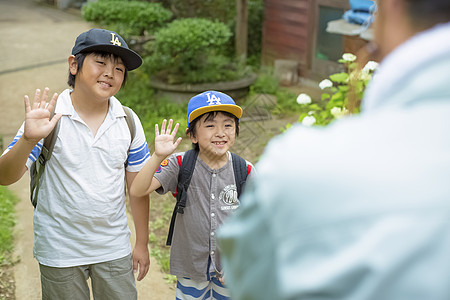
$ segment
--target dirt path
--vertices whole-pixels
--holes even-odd
[[[23,120],[23,94],[33,95],[36,88],[43,89],[46,85],[54,92],[59,92],[67,88],[67,58],[76,37],[82,32],[90,28],[90,24],[86,23],[78,15],[60,11],[54,8],[39,5],[31,0],[0,0],[0,47],[2,51],[0,58],[0,140],[3,135],[3,146],[9,144]],[[37,262],[32,255],[33,234],[32,225],[32,207],[29,201],[29,177],[27,173],[21,180],[10,187],[21,199],[16,208],[18,218],[15,230],[15,256],[21,260],[14,268],[14,275],[17,300],[34,300],[41,299],[39,271]],[[175,298],[175,291],[166,283],[154,258],[149,273],[143,281],[137,283],[139,295],[139,299],[165,300]],[[131,231],[134,232],[133,222],[129,222]]]

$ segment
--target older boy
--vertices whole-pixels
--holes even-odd
[[[232,158],[229,150],[234,143],[239,131],[239,119],[242,114],[242,110],[228,95],[215,91],[207,91],[192,98],[188,105],[188,113],[187,117],[188,125],[187,133],[192,142],[194,150],[198,155],[190,184],[187,190],[186,206],[183,214],[178,214],[176,219],[171,252],[170,272],[178,278],[176,295],[177,299],[228,299],[230,293],[224,286],[224,279],[215,235],[217,230],[226,218],[238,208],[239,203],[233,169]],[[172,120],[169,121],[167,131],[165,119],[162,126],[160,135],[156,125],[155,153],[145,166],[136,177],[129,193],[141,196],[156,191],[161,194],[169,192],[176,193],[180,168],[179,159],[184,160],[187,152],[174,154],[167,160],[163,160],[174,151],[182,139],[173,142],[178,127],[178,123],[171,134]],[[249,162],[245,162],[250,175],[251,171],[252,166]]]
[[[125,82],[127,72],[139,67],[143,61],[140,56],[128,48],[127,44],[116,32],[100,29],[92,29],[78,36],[69,59],[69,84],[74,90],[65,90],[59,96],[55,94],[47,104],[49,89],[45,89],[43,94],[37,89],[32,106],[25,95],[25,121],[11,144],[0,158],[0,184],[9,185],[21,178],[32,165],[41,152],[43,140],[59,121],[59,131],[51,157],[40,180],[40,187],[34,214],[34,229],[35,237],[33,253],[40,265],[43,299],[89,299],[88,277],[92,282],[92,292],[95,299],[137,299],[137,295],[133,272],[139,270],[138,281],[145,276],[149,268],[148,241],[148,197],[129,197],[136,228],[136,244],[132,254],[129,240],[130,234],[127,224],[124,180],[129,187],[136,174],[150,156],[142,127],[137,116],[132,114],[136,125],[135,136],[131,136],[122,105],[114,96]],[[56,115],[49,121],[50,113],[54,108]]]

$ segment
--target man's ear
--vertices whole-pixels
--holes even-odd
[[[76,75],[78,70],[78,64],[76,60],[74,55],[70,55],[68,59],[69,68],[69,72],[73,75]]]

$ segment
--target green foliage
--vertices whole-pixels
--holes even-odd
[[[151,209],[152,213],[149,227],[150,231],[149,236],[149,242],[151,249],[150,255],[155,258],[160,266],[163,272],[168,273],[170,265],[170,247],[165,246],[169,226],[172,213],[175,202],[173,196],[169,193],[164,195],[152,194]],[[165,278],[168,283],[176,282],[176,279],[174,282],[172,276],[167,275]]]
[[[170,6],[177,18],[190,18],[197,17],[212,20],[217,20],[226,24],[232,33],[232,38],[225,44],[225,53],[229,56],[234,56],[234,40],[236,21],[236,1],[224,0],[166,0],[168,6]],[[258,67],[260,63],[260,56],[262,41],[262,32],[264,12],[264,0],[247,0],[248,16],[248,57],[247,64]]]
[[[156,98],[154,91],[149,86],[149,76],[140,69],[138,69],[130,73],[126,85],[122,88],[116,96],[121,102],[124,105],[128,106],[134,110],[141,120],[147,139],[149,146],[153,145],[154,137],[154,128],[155,124],[161,124],[162,120],[172,118],[175,123],[180,123],[180,128],[186,128],[187,126],[186,116],[187,110],[187,105],[184,103],[174,103],[165,99]],[[184,133],[181,129],[176,136],[184,137]]]
[[[264,0],[247,0],[248,8],[248,61],[247,63],[253,66],[258,66],[260,63],[260,59],[262,47],[262,34],[264,15]]]
[[[149,74],[155,75],[162,80],[171,84],[180,83],[195,83],[214,82],[238,79],[244,77],[245,74],[250,73],[249,69],[232,61],[224,55],[224,44],[231,38],[231,33],[228,27],[224,23],[198,18],[177,19],[171,23],[166,27],[159,30],[155,35],[155,40],[146,44],[145,48],[151,54],[145,58],[145,65]]]
[[[102,26],[106,26],[110,29],[115,31],[127,38],[133,35],[143,36],[146,32],[151,33],[166,24],[172,17],[172,13],[166,9],[159,3],[153,3],[142,1],[101,0],[97,2],[88,2],[82,9],[82,14],[85,20],[97,23]]]
[[[279,86],[279,81],[275,75],[273,73],[273,69],[269,68],[263,68],[258,75],[257,79],[255,81],[250,87],[250,92],[253,93],[266,94],[270,94],[274,95],[278,92]]]
[[[15,224],[15,216],[14,207],[18,200],[6,187],[0,185],[0,264],[2,264],[9,255],[13,248],[13,228]]]
[[[163,272],[169,272],[170,264],[170,252],[168,251],[164,251],[158,248],[152,248],[151,251],[151,256],[155,257],[157,260]]]
[[[226,23],[235,18],[235,1],[225,0],[188,0],[190,1],[182,0],[170,0],[170,5],[175,14],[177,18],[193,18],[195,17],[204,18],[212,20],[218,20],[222,22]]]
[[[377,63],[371,61],[367,63],[365,67],[360,70],[356,62],[356,56],[346,52],[338,62],[344,64],[347,71],[330,75],[329,79],[325,79],[319,83],[319,87],[324,91],[320,99],[314,102],[302,103],[299,100],[300,97],[310,97],[305,94],[298,95],[297,101],[302,111],[301,112],[298,121],[306,126],[317,125],[327,125],[336,118],[340,118],[351,113],[359,113],[360,109],[360,103],[367,85],[371,79],[373,72],[377,68]]]

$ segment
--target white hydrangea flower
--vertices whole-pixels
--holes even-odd
[[[330,113],[334,116],[337,114],[341,113],[342,109],[339,107],[333,107],[330,111]]]
[[[312,101],[311,97],[308,95],[304,93],[302,93],[298,95],[297,99],[297,103],[300,104],[310,104]]]
[[[354,54],[350,53],[344,53],[342,57],[342,59],[348,62],[352,62],[356,60],[356,56]]]
[[[374,61],[369,61],[364,67],[362,71],[362,72],[367,73],[371,72],[369,71],[373,71],[378,67],[378,63]]]
[[[313,125],[315,122],[316,124],[316,118],[315,120],[314,116],[305,116],[302,121],[302,125],[309,127]]]
[[[372,76],[369,72],[364,72],[364,71],[359,74],[359,79],[362,80],[367,80],[365,81],[371,80]]]
[[[330,111],[330,112],[334,117],[338,119],[346,115],[348,111],[346,108],[343,108],[343,109],[339,107],[333,107]]]
[[[328,79],[326,79],[322,80],[319,84],[320,89],[322,89],[322,90],[326,88],[332,87],[333,85],[332,81]]]

